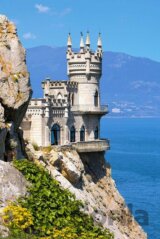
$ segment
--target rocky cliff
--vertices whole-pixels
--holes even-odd
[[[4,15],[0,15],[0,159],[10,160],[13,156],[20,157],[22,156],[22,136],[20,131],[18,128],[22,120],[27,108],[31,94],[31,90],[29,78],[29,74],[27,70],[25,56],[25,51],[20,42],[18,38],[16,29],[13,23],[8,20]]]
[[[124,200],[117,190],[115,183],[111,176],[111,169],[109,165],[105,162],[104,153],[84,153],[78,154],[71,146],[53,147],[49,153],[44,149],[39,151],[35,151],[32,145],[28,144],[26,150],[29,158],[39,163],[40,162],[51,173],[52,177],[59,181],[62,187],[70,191],[75,194],[76,198],[82,201],[85,205],[85,212],[91,214],[94,219],[96,223],[101,224],[106,228],[110,229],[113,233],[114,231],[115,239],[146,239],[147,236],[139,225],[134,219],[126,205]]]

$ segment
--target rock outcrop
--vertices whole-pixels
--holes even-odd
[[[51,173],[52,177],[59,181],[62,187],[67,189],[75,194],[76,198],[83,201],[85,206],[85,212],[91,214],[94,219],[96,223],[101,224],[105,227],[110,229],[114,234],[116,239],[146,239],[147,236],[139,225],[134,219],[126,205],[124,200],[117,190],[115,183],[111,176],[111,170],[109,164],[105,163],[104,153],[83,153],[79,154],[71,147],[53,147],[49,154],[44,151],[35,151],[30,143],[27,147],[27,152],[29,157],[39,163],[40,162]]]
[[[2,212],[4,207],[9,203],[15,201],[18,197],[26,195],[28,183],[20,172],[16,169],[8,162],[4,162],[0,160],[0,213]],[[9,232],[8,228],[6,228],[3,224],[1,217],[0,218],[0,237],[7,237]]]
[[[6,159],[12,158],[15,153],[17,157],[22,157],[22,146],[19,138],[21,134],[19,130],[19,126],[25,114],[31,95],[31,89],[30,85],[29,74],[27,70],[25,56],[25,51],[20,42],[18,38],[16,29],[13,23],[8,20],[4,15],[0,15],[0,160],[3,160],[6,154]]]
[[[26,180],[24,179],[23,175],[8,162],[6,162],[0,161],[0,208],[1,208],[5,207],[8,203],[8,202],[16,200],[19,196],[22,196],[26,194],[26,188],[28,184]]]

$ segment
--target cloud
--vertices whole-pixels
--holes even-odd
[[[52,16],[53,15],[57,15],[59,17],[63,17],[69,14],[71,14],[69,13],[73,10],[69,7],[65,8],[60,11],[57,11],[55,8],[54,10],[49,8],[50,7],[40,4],[36,4],[35,7],[38,11],[40,13],[46,13],[50,12]]]
[[[11,19],[11,23],[12,22],[17,26],[19,23],[20,22],[16,19]]]
[[[70,8],[66,8],[62,10],[59,14],[60,17],[67,16],[65,15],[71,14],[69,13],[73,10]]]
[[[50,8],[47,6],[45,6],[41,4],[36,4],[35,7],[38,11],[40,13],[46,13],[50,11]]]
[[[23,38],[27,40],[32,40],[36,39],[36,35],[32,34],[34,33],[28,32],[23,34]]]
[[[112,113],[120,113],[122,111],[118,108],[112,108]]]

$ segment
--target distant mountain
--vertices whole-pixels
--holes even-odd
[[[103,75],[101,81],[102,99],[102,103],[106,103],[109,104],[110,116],[129,117],[160,117],[160,63],[146,58],[135,57],[122,53],[108,52],[104,52],[103,57]],[[31,78],[31,82],[34,93],[33,97],[42,97],[41,82],[43,80],[48,76],[55,80],[62,80],[67,79],[66,70],[66,47],[57,47],[39,46],[27,50],[27,63]]]

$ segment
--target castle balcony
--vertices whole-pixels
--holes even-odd
[[[76,152],[83,153],[96,152],[100,152],[105,151],[110,149],[110,143],[108,139],[100,139],[98,140],[99,139],[91,141],[87,141],[72,143],[72,147],[78,151]]]
[[[109,112],[108,107],[108,105],[102,105],[97,107],[92,105],[73,105],[75,106],[71,106],[71,111],[78,114],[93,114],[104,115],[108,113]]]

